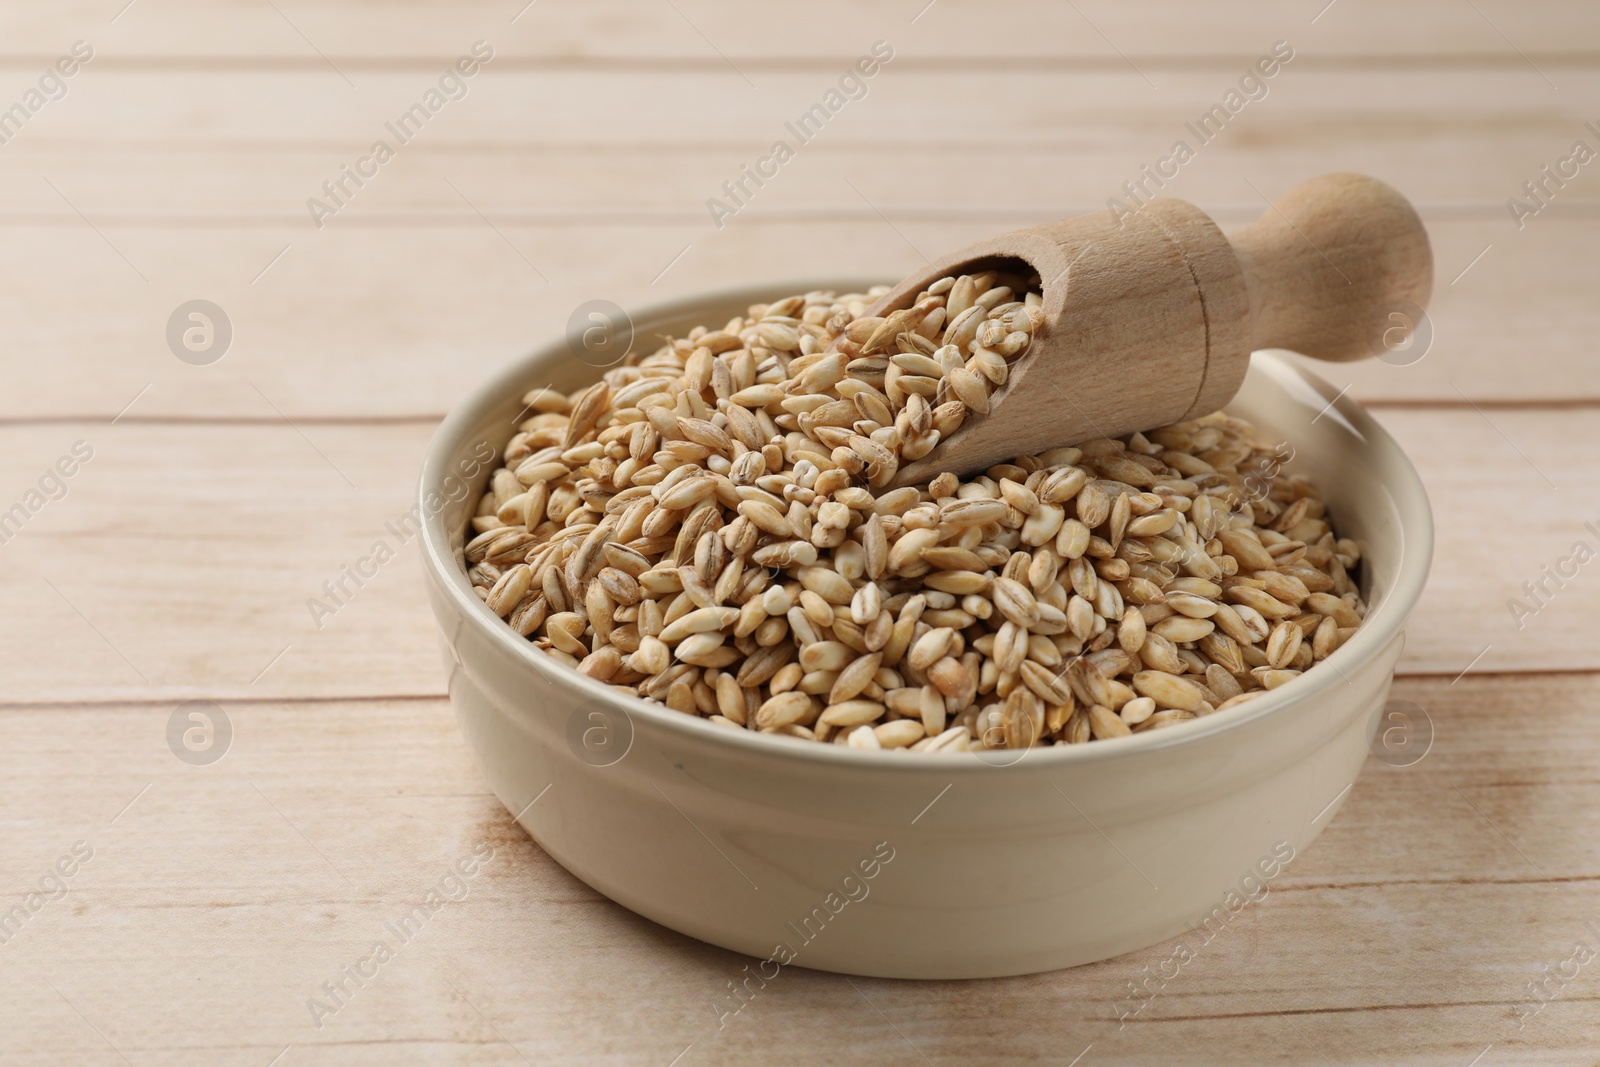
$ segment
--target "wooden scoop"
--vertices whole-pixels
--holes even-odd
[[[1432,255],[1427,233],[1411,204],[1388,184],[1356,174],[1333,174],[1298,184],[1231,239],[1198,207],[1177,199],[1154,199],[1120,221],[1103,211],[999,235],[966,247],[902,281],[869,312],[875,316],[908,307],[925,288],[943,277],[997,269],[1040,277],[1045,325],[1024,354],[1011,364],[1006,384],[991,396],[989,414],[969,413],[963,426],[928,454],[898,470],[894,485],[916,484],[946,470],[965,475],[1021,455],[1093,438],[1117,436],[1207,414],[1228,404],[1244,380],[1252,350],[1283,347],[1320,359],[1347,362],[1379,353],[1395,325],[1413,329],[1432,289]]]

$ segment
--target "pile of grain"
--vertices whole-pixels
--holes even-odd
[[[809,293],[754,307],[718,330],[699,327],[572,396],[538,389],[479,507],[466,553],[472,583],[489,608],[548,654],[600,681],[724,726],[859,747],[941,751],[1079,743],[1159,728],[1229,707],[1286,683],[1335,650],[1358,626],[1366,610],[1348,574],[1360,557],[1354,541],[1336,539],[1315,489],[1280,468],[1288,446],[1264,447],[1247,423],[1219,414],[1120,439],[1087,441],[999,465],[963,482],[948,472],[919,487],[889,489],[901,464],[924,456],[987,403],[1042,324],[1036,281],[989,273],[939,281],[907,309],[879,319],[864,314],[878,294]]]

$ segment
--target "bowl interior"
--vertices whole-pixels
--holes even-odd
[[[1362,628],[1327,661],[1328,669],[1314,670],[1265,696],[1223,712],[1163,729],[1088,745],[1056,746],[1029,754],[1050,763],[1120,757],[1141,750],[1179,744],[1279,712],[1339,682],[1342,663],[1353,665],[1380,652],[1401,628],[1425,583],[1432,552],[1432,518],[1422,484],[1400,447],[1360,405],[1274,352],[1258,352],[1230,412],[1254,423],[1267,441],[1284,443],[1285,469],[1310,477],[1327,502],[1339,535],[1355,539],[1362,547],[1361,585],[1370,610]],[[420,480],[425,563],[472,626],[484,629],[547,682],[580,687],[590,698],[620,705],[630,714],[652,716],[669,729],[690,731],[710,744],[748,746],[801,759],[819,759],[887,770],[907,767],[905,756],[891,752],[859,752],[733,731],[634,699],[559,665],[509,629],[477,599],[466,576],[463,550],[469,521],[496,460],[526,413],[520,398],[529,390],[547,386],[569,393],[596,380],[605,369],[584,362],[559,338],[509,366],[478,388],[446,417],[430,445]],[[696,325],[718,326],[753,304],[812,289],[864,292],[871,280],[847,279],[765,285],[689,298],[645,309],[633,316],[634,351],[647,352]],[[950,771],[989,769],[981,760],[947,760]]]

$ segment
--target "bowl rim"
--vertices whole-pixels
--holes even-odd
[[[1431,564],[1434,535],[1431,507],[1419,474],[1397,441],[1360,404],[1324,380],[1269,349],[1253,353],[1249,373],[1265,373],[1278,380],[1294,377],[1322,396],[1370,450],[1385,454],[1386,485],[1402,525],[1401,552],[1391,588],[1356,633],[1324,662],[1332,670],[1309,671],[1280,688],[1238,706],[1163,729],[1085,744],[1030,748],[1006,763],[958,752],[917,759],[894,750],[849,750],[834,744],[806,743],[747,730],[735,731],[616,690],[547,657],[490,612],[472,590],[465,569],[457,565],[442,510],[426,506],[427,495],[440,491],[455,453],[511,391],[524,391],[530,367],[555,355],[566,341],[557,338],[522,355],[474,388],[451,408],[429,441],[418,482],[424,567],[460,618],[548,683],[571,685],[589,701],[600,701],[631,719],[636,716],[688,742],[705,744],[755,760],[788,759],[881,773],[888,771],[952,774],[985,774],[1026,764],[1039,770],[1133,757],[1145,751],[1192,745],[1284,713],[1341,683],[1355,666],[1377,656],[1401,631],[1423,590]],[[743,305],[819,289],[854,292],[882,283],[847,277],[768,282],[724,288],[647,305],[629,313],[634,323],[681,318],[708,306]]]

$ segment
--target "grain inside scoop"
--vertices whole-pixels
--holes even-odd
[[[1426,231],[1411,204],[1388,184],[1358,174],[1335,174],[1312,179],[1289,190],[1254,222],[1229,237],[1196,206],[1177,199],[1156,199],[1118,220],[1104,211],[998,235],[944,257],[896,285],[869,313],[881,317],[911,307],[917,296],[942,278],[997,269],[1039,277],[1044,325],[989,400],[988,413],[970,412],[961,428],[927,455],[898,469],[893,484],[912,485],[945,470],[967,474],[1015,456],[1085,439],[1116,436],[1199,416],[1224,407],[1241,387],[1253,349],[1286,348],[1323,360],[1349,361],[1377,354],[1391,325],[1413,326],[1432,289],[1432,254]]]

